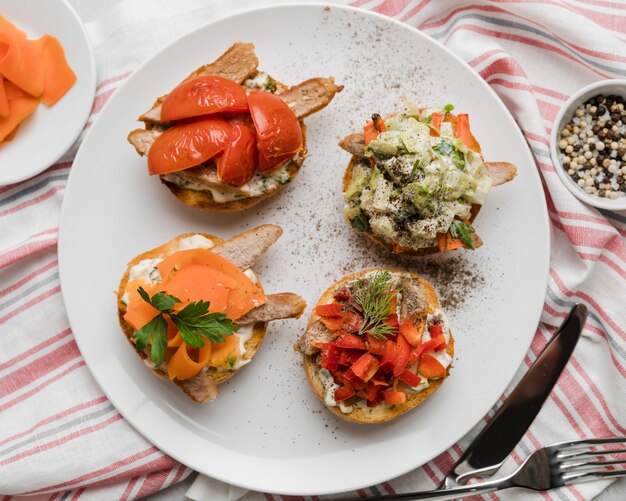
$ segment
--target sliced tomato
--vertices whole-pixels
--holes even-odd
[[[355,389],[349,385],[345,385],[335,390],[334,397],[336,402],[343,401],[355,395]]]
[[[357,313],[353,311],[349,310],[343,314],[343,318],[342,327],[346,332],[358,332],[361,328],[363,324],[363,320],[361,316]]]
[[[401,404],[405,403],[407,398],[405,393],[401,391],[391,389],[382,392],[382,393],[387,404],[392,405],[397,404]]]
[[[338,301],[342,301],[349,300],[352,296],[349,288],[345,286],[344,286],[337,290],[334,296],[334,299]]]
[[[219,113],[242,113],[248,110],[247,96],[243,87],[234,81],[219,76],[209,75],[202,75],[183,82],[171,91],[162,103],[161,112],[161,121],[165,122],[204,115]]]
[[[420,383],[421,379],[418,375],[412,372],[407,369],[407,370],[403,371],[403,373],[398,376],[398,379],[403,382],[412,387],[416,386]]]
[[[393,373],[396,377],[400,375],[405,369],[411,354],[411,346],[404,336],[400,335],[397,340],[396,352],[393,367]]]
[[[258,164],[258,152],[256,144],[256,135],[251,129],[243,125],[237,124],[232,127],[228,142],[222,154],[217,157],[216,161],[218,178],[225,183],[236,186],[240,186],[251,180],[256,171]]]
[[[292,156],[303,147],[303,137],[300,124],[295,114],[281,98],[268,92],[254,91],[248,95],[248,101],[250,112],[256,128],[259,153],[259,170],[263,172],[271,170]]]
[[[399,326],[400,332],[405,339],[413,346],[418,346],[421,342],[423,333],[425,329],[425,322],[420,320],[416,322],[412,319],[408,318]]]
[[[363,339],[359,336],[347,332],[343,332],[334,342],[335,346],[342,348],[366,350],[366,345]]]
[[[228,142],[231,130],[231,126],[223,118],[206,118],[183,124],[174,126],[158,136],[150,148],[148,155],[148,169],[150,175],[165,174],[182,170],[196,166],[212,158],[224,150]]]
[[[380,366],[381,370],[388,372],[393,369],[396,356],[397,346],[396,342],[389,340],[386,345],[384,354],[382,355]]]
[[[331,304],[320,305],[316,307],[316,314],[322,317],[341,317],[343,314],[342,309],[342,305],[338,303],[329,303]]]
[[[330,343],[322,350],[321,361],[321,366],[325,369],[332,371],[337,370],[340,357],[341,349]]]
[[[343,373],[342,378],[350,384],[357,390],[362,390],[366,387],[366,383],[361,379],[353,373],[352,369],[348,369]]]
[[[376,373],[379,367],[379,363],[376,357],[369,353],[364,353],[350,368],[355,375],[365,382],[369,381]]]
[[[441,365],[437,359],[432,356],[427,354],[423,354],[420,360],[418,368],[418,372],[424,375],[428,379],[440,378],[445,376],[447,372],[446,368]]]
[[[381,339],[375,337],[368,333],[366,336],[366,345],[369,352],[376,355],[384,355],[386,347],[388,341]]]

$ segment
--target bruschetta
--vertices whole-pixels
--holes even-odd
[[[344,212],[345,220],[355,229],[396,254],[411,255],[423,255],[463,248],[474,250],[483,244],[472,224],[485,200],[490,188],[511,181],[518,171],[513,164],[505,162],[484,162],[479,144],[471,133],[468,114],[451,114],[452,105],[440,109],[419,109],[391,115],[383,119],[380,115],[374,114],[361,133],[350,134],[339,143],[340,147],[353,155],[343,177]]]
[[[435,290],[426,280],[414,274],[402,271],[381,269],[369,269],[346,276],[332,286],[322,295],[313,312],[306,331],[296,343],[295,349],[302,354],[304,369],[308,380],[316,395],[332,413],[351,422],[375,424],[389,421],[417,406],[438,389],[449,375],[454,351],[454,341],[447,318],[441,309]]]
[[[313,78],[291,87],[258,70],[258,60],[252,43],[236,43],[215,61],[197,69],[167,95],[158,98],[150,110],[138,117],[145,127],[131,131],[127,138],[140,155],[147,157],[149,174],[158,176],[176,197],[187,205],[209,211],[242,211],[274,194],[295,178],[307,154],[304,118],[328,105],[342,87],[335,85],[333,78]]]
[[[298,294],[286,293],[266,295],[258,279],[250,268],[282,234],[281,227],[273,225],[263,225],[224,241],[215,236],[207,234],[183,234],[163,245],[142,254],[130,261],[119,285],[117,296],[118,316],[121,327],[129,343],[153,373],[158,377],[172,381],[190,398],[196,402],[211,402],[218,394],[217,385],[232,377],[254,357],[266,332],[268,322],[272,320],[299,317],[307,304]]]

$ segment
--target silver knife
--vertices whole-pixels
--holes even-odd
[[[474,440],[442,483],[439,488],[446,489],[463,485],[466,481],[475,476],[485,477],[493,474],[498,470],[529,428],[555,384],[575,347],[587,317],[587,308],[581,304],[577,304],[572,309],[557,331],[505,401],[487,425]]]

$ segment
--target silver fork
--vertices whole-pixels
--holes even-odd
[[[381,500],[451,500],[466,496],[486,493],[516,487],[520,487],[540,491],[551,489],[574,483],[622,476],[626,476],[626,469],[613,469],[620,466],[626,467],[626,458],[614,460],[605,460],[601,457],[626,453],[626,448],[597,450],[591,449],[605,447],[611,444],[626,444],[626,436],[603,439],[593,439],[558,443],[538,450],[531,455],[515,472],[503,478],[449,489],[380,496],[370,498],[366,501]]]

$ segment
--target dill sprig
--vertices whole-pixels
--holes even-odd
[[[385,335],[395,333],[395,328],[384,322],[393,312],[391,310],[391,303],[398,293],[398,291],[391,291],[391,283],[392,277],[390,272],[385,271],[377,273],[369,279],[360,280],[355,286],[353,294],[353,301],[362,310],[363,322],[358,334],[362,335],[368,333],[379,339],[386,339]]]

